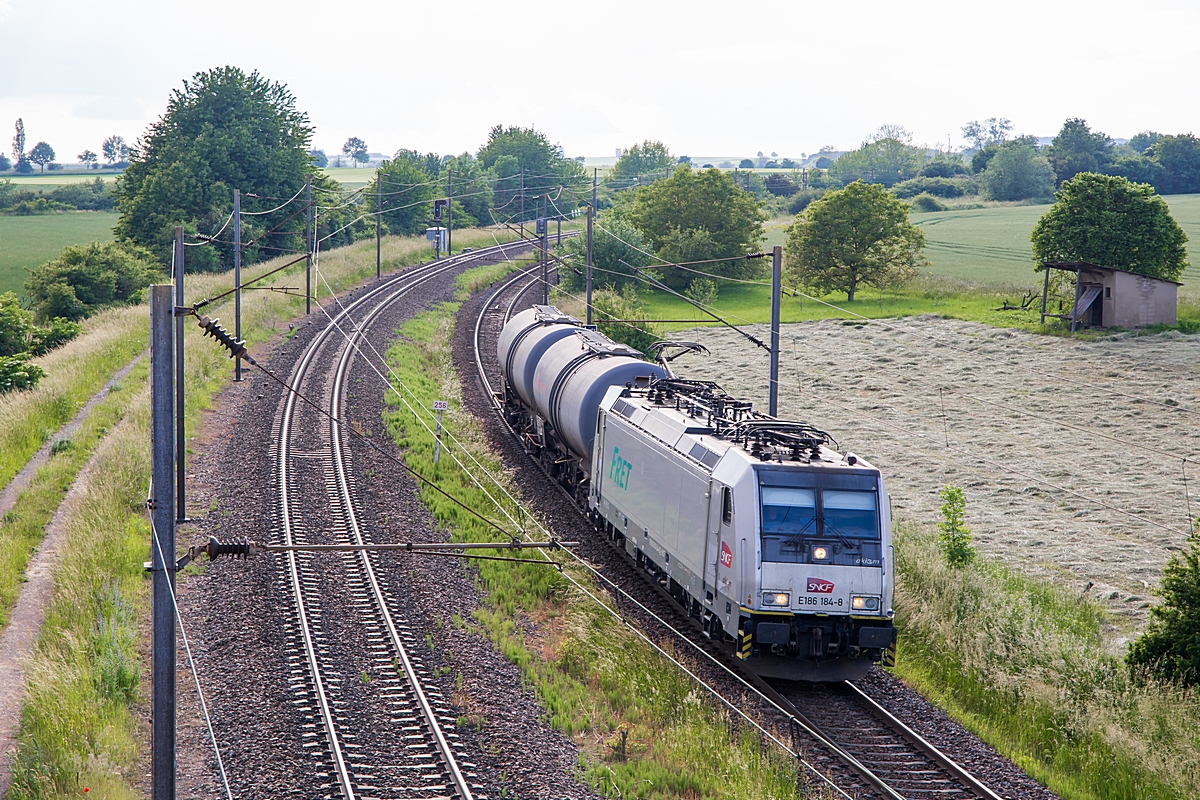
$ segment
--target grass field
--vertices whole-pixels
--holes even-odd
[[[117,219],[116,212],[74,212],[69,213],[22,217],[12,216],[0,216],[0,292],[13,291],[20,294],[27,275],[27,270],[57,257],[63,248],[69,245],[113,238],[112,229]]]
[[[1036,287],[1039,276],[1034,272],[1029,237],[1038,219],[1049,209],[1049,205],[1007,206],[910,214],[911,221],[923,230],[926,238],[926,256],[931,263],[927,273],[936,278],[946,278],[974,285],[1011,287],[1016,286]],[[1200,295],[1200,195],[1174,195],[1165,197],[1173,215],[1189,238],[1188,250],[1191,266],[1182,279],[1181,295]],[[784,244],[789,218],[776,218],[765,223],[766,247]]]
[[[363,168],[345,167],[341,168],[327,167],[322,171],[327,175],[336,180],[346,189],[356,189],[368,184],[374,184],[376,171],[372,168]],[[344,162],[349,160],[344,158]]]
[[[17,175],[11,172],[0,174],[0,181],[9,180],[15,185],[26,187],[53,189],[58,186],[84,182],[90,182],[99,176],[107,183],[112,183],[121,172],[106,170],[81,171],[55,171],[42,174],[36,173],[29,175]]]

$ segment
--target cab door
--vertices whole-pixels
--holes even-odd
[[[710,541],[713,545],[713,568],[715,576],[713,583],[716,593],[721,593],[733,597],[737,578],[734,553],[737,545],[735,540],[733,495],[731,487],[714,480],[710,499],[709,534]],[[717,609],[719,613],[725,613],[723,609]]]
[[[708,509],[706,527],[706,548],[703,579],[704,585],[704,602],[711,607],[715,600],[717,581],[717,572],[720,548],[722,490],[726,488],[718,481],[710,480],[708,494]]]

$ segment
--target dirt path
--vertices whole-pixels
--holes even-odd
[[[1183,482],[1185,456],[1193,517],[1200,513],[1200,339],[1172,333],[1149,336],[1116,335],[1088,343],[926,316],[867,325],[833,320],[784,326],[781,349],[780,416],[805,420],[832,433],[841,445],[880,466],[893,494],[897,517],[932,525],[938,517],[938,488],[951,481],[966,489],[968,522],[980,552],[1030,574],[1061,580],[1081,592],[1087,584],[1131,631],[1141,627],[1166,558],[1185,544],[1187,504]],[[712,357],[677,366],[682,377],[715,378],[729,391],[766,408],[768,355],[731,331],[709,328],[679,334],[712,347]],[[754,326],[755,334],[768,341],[764,326]],[[1092,501],[1128,511],[1131,517]]]
[[[111,377],[100,390],[90,397],[74,418],[49,437],[40,450],[31,457],[27,463],[0,492],[0,515],[5,514],[13,508],[19,496],[29,484],[38,470],[49,458],[51,449],[56,442],[72,437],[78,430],[94,406],[105,399],[113,386],[127,376],[141,359],[147,356],[144,353],[131,361]]]

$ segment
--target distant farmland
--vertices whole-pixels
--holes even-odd
[[[0,216],[0,292],[13,291],[20,294],[30,269],[57,257],[65,246],[95,241],[108,241],[113,239],[112,229],[118,216],[115,212],[74,212],[68,213],[33,216]]]

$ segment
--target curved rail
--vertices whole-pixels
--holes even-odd
[[[484,259],[528,247],[525,241],[502,244],[453,257],[402,273],[374,287],[344,307],[307,346],[291,377],[280,424],[277,459],[280,519],[284,544],[297,545],[290,481],[293,431],[301,385],[322,347],[334,331],[340,331],[353,313],[387,294],[347,340],[338,365],[331,401],[332,416],[339,419],[344,381],[354,343],[371,320],[388,305],[429,279],[468,262]],[[334,769],[334,781],[347,800],[356,800],[352,772],[338,728],[336,712],[327,690],[318,648],[306,603],[302,569],[295,551],[288,551],[285,556],[289,582],[295,601],[299,631],[317,705]],[[361,563],[380,617],[385,621],[393,649],[420,707],[454,787],[463,800],[472,800],[471,791],[458,765],[401,639],[372,566],[364,552]],[[331,453],[341,501],[341,509],[358,544],[364,543],[351,499],[339,424],[330,419]]]

